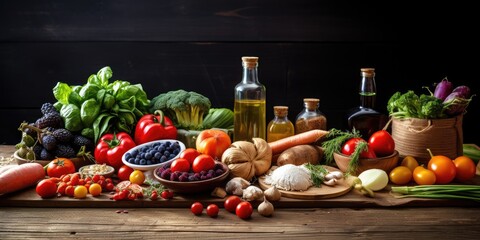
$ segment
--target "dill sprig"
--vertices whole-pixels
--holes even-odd
[[[340,151],[344,142],[351,138],[360,137],[361,137],[360,133],[355,129],[352,130],[352,132],[346,131],[345,132],[334,128],[332,128],[329,132],[326,137],[326,138],[330,140],[325,141],[321,144],[324,149],[324,153],[326,162],[326,165],[331,165],[334,161],[333,153],[337,152],[341,152]]]
[[[368,150],[368,143],[365,141],[357,141],[354,152],[350,155],[351,159],[348,165],[347,172],[347,173],[351,174],[355,174],[358,168],[359,162],[360,157],[361,153]]]
[[[324,181],[324,179],[325,175],[328,174],[328,171],[324,166],[320,165],[314,165],[310,163],[308,163],[304,166],[310,171],[312,181],[314,186],[319,188]]]

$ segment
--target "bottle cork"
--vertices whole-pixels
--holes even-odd
[[[279,117],[284,117],[288,115],[288,107],[286,106],[274,106],[274,114]]]
[[[361,76],[364,77],[373,77],[375,74],[375,68],[361,68]]]
[[[243,66],[250,68],[257,67],[258,65],[258,57],[252,56],[245,56],[243,57],[242,58],[242,62]]]
[[[320,100],[321,99],[315,98],[306,98],[304,99],[305,107],[309,110],[314,110],[318,107]]]

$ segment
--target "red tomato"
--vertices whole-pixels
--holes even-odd
[[[203,206],[200,202],[196,202],[191,205],[191,212],[196,215],[201,215],[203,211]]]
[[[394,152],[395,147],[395,143],[392,137],[388,132],[384,130],[381,130],[376,132],[371,135],[368,141],[370,147],[372,148],[376,155],[381,157],[384,156],[388,156],[393,154]]]
[[[354,153],[355,149],[359,142],[366,142],[364,139],[360,138],[351,138],[345,142],[342,148],[342,153],[348,156],[352,155]],[[360,158],[376,158],[376,155],[372,148],[368,145],[367,146],[367,151],[363,151],[360,155]]]
[[[175,194],[171,191],[167,189],[165,191],[164,189],[161,193],[161,197],[164,199],[172,199],[174,195]]]
[[[36,192],[40,197],[45,198],[50,198],[55,196],[57,192],[57,184],[49,179],[43,179],[37,184],[36,188]]]
[[[195,159],[193,163],[192,168],[195,173],[198,173],[202,171],[207,171],[213,169],[215,166],[215,161],[210,155],[204,154],[202,154],[195,158]]]
[[[55,178],[59,178],[63,175],[74,173],[76,172],[75,167],[72,161],[66,158],[56,158],[49,163],[47,167],[47,175],[50,177]]]
[[[234,213],[236,210],[237,205],[242,202],[241,198],[237,196],[231,196],[227,198],[224,203],[224,208],[228,211]]]
[[[251,204],[249,202],[245,201],[240,203],[239,203],[236,208],[236,214],[239,218],[244,219],[246,219],[250,217],[253,212],[253,208]]]
[[[476,172],[476,168],[475,164],[472,159],[466,156],[460,156],[453,160],[454,164],[456,167],[456,174],[455,179],[458,181],[462,182],[467,181],[471,179],[475,176]]]
[[[178,171],[181,172],[189,172],[190,170],[190,164],[188,160],[183,158],[178,158],[174,160],[171,165],[171,171],[174,172]]]
[[[191,166],[192,164],[193,166],[193,162],[196,157],[200,155],[200,152],[193,148],[188,148],[186,149],[180,153],[179,158],[183,158],[188,160]]]
[[[436,177],[436,183],[439,184],[445,184],[449,183],[455,178],[456,174],[456,167],[452,160],[449,158],[445,156],[439,155],[435,156],[432,156],[428,163],[428,169],[434,172]]]
[[[217,217],[219,212],[219,207],[215,204],[210,204],[209,206],[208,204],[206,211],[207,215],[213,218]]]
[[[75,187],[71,185],[68,185],[65,189],[65,195],[70,196],[68,197],[73,197],[74,195],[74,191]]]
[[[126,165],[124,165],[119,168],[117,175],[120,181],[130,180],[129,179],[130,174],[135,170]]]
[[[198,136],[196,142],[196,148],[198,152],[212,156],[215,159],[220,159],[223,153],[231,144],[231,140],[227,133],[221,130],[211,129],[203,130]]]

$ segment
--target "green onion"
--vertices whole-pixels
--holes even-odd
[[[450,199],[465,199],[477,201],[480,201],[480,185],[422,185],[418,186],[408,186],[392,187],[392,193],[402,194],[394,197],[401,198],[410,197],[427,198]]]

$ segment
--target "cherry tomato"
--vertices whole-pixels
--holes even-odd
[[[182,172],[189,172],[190,170],[190,164],[188,160],[183,158],[178,158],[174,160],[171,165],[171,171],[173,172],[177,171]]]
[[[436,176],[434,172],[428,169],[426,169],[422,166],[419,166],[415,168],[413,172],[413,178],[415,182],[419,185],[430,185],[435,184],[436,180]]]
[[[219,207],[215,204],[210,204],[209,206],[208,204],[206,211],[207,215],[213,218],[217,217],[219,212]]]
[[[367,142],[361,138],[351,138],[345,142],[342,148],[342,153],[348,156],[352,155],[354,152],[356,147],[359,142]],[[373,150],[370,146],[367,146],[367,151],[365,151],[361,152],[360,157],[361,158],[376,158],[375,152]]]
[[[64,182],[60,182],[57,187],[57,191],[56,192],[61,195],[65,195],[65,190],[68,185]]]
[[[201,215],[203,211],[203,206],[200,202],[196,202],[191,205],[191,212],[196,215]]]
[[[241,198],[237,196],[231,196],[227,198],[224,203],[224,208],[228,211],[234,213],[236,210],[237,205],[242,202]]]
[[[88,189],[90,194],[93,196],[98,196],[100,195],[102,191],[102,187],[98,183],[94,183],[90,185]]]
[[[107,191],[111,191],[114,190],[114,184],[110,182],[111,183],[107,183],[105,187],[105,188]]]
[[[445,184],[449,183],[455,178],[456,174],[456,169],[455,165],[451,159],[445,156],[439,155],[435,156],[432,156],[428,163],[428,169],[433,171],[435,173],[436,179],[436,183],[439,184]]]
[[[157,200],[158,196],[158,195],[157,191],[152,191],[151,196],[150,194],[150,199],[153,200]]]
[[[197,156],[194,161],[192,166],[192,170],[196,173],[198,173],[202,171],[207,171],[213,169],[215,165],[215,161],[210,155],[204,154],[200,154],[202,155]]]
[[[88,191],[86,187],[81,185],[79,185],[75,187],[74,192],[74,198],[82,199],[86,197]]]
[[[196,149],[192,148],[188,148],[186,149],[180,153],[179,158],[183,158],[188,160],[191,166],[192,164],[193,166],[193,162],[196,157],[200,155],[200,154]]]
[[[40,197],[45,198],[50,198],[55,196],[57,192],[57,184],[49,179],[43,179],[37,184],[36,188],[36,192]]]
[[[389,177],[391,182],[397,185],[403,185],[409,183],[412,179],[413,172],[407,167],[403,166],[397,166],[399,167],[395,167],[389,174]]]
[[[167,189],[165,190],[163,190],[161,194],[161,197],[164,199],[169,199],[173,198],[174,195],[173,192]]]
[[[70,197],[73,197],[74,195],[74,191],[75,187],[71,185],[67,185],[67,187],[65,189],[65,194]]]
[[[246,219],[250,217],[253,212],[253,208],[250,202],[245,201],[240,203],[239,203],[236,208],[236,212],[235,210],[237,216],[242,219]]]
[[[130,193],[129,195],[128,193],[128,198],[129,200],[133,200],[137,199],[137,195],[134,193]]]
[[[78,185],[80,177],[80,175],[78,174],[72,174],[71,179],[70,177],[70,182],[72,186],[74,186]]]
[[[419,166],[419,165],[417,161],[414,157],[410,156],[406,156],[402,161],[400,165],[408,168],[413,172],[415,168]]]
[[[63,175],[74,173],[76,172],[75,167],[72,161],[66,158],[56,158],[49,163],[47,167],[47,175],[51,177],[55,177],[59,178]]]
[[[381,130],[377,131],[371,135],[368,141],[369,146],[372,148],[376,155],[381,157],[384,156],[388,156],[393,154],[394,152],[395,147],[395,143],[391,135],[385,130]]]
[[[215,159],[221,159],[223,153],[226,149],[230,147],[231,143],[231,139],[227,133],[221,130],[213,129],[207,129],[209,130],[204,130],[200,132],[201,133],[197,136],[196,145],[196,149],[201,153],[209,155]]]
[[[454,164],[456,167],[456,174],[455,179],[458,181],[462,182],[467,181],[471,179],[475,176],[476,172],[476,168],[475,164],[472,159],[466,156],[460,156],[453,160]]]
[[[126,165],[124,165],[120,167],[117,173],[117,176],[121,182],[122,181],[129,180],[129,178],[130,174],[135,170]]]
[[[142,185],[145,180],[145,177],[142,171],[138,170],[135,170],[130,174],[129,179],[131,183]]]

